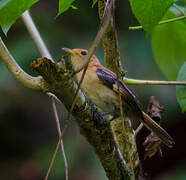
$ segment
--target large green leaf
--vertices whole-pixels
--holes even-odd
[[[4,33],[6,34],[11,26],[15,21],[18,17],[20,17],[23,12],[28,9],[35,3],[39,1],[40,0],[0,0],[0,26],[1,26]]]
[[[174,3],[174,0],[130,0],[130,5],[131,3],[132,10],[137,19],[147,33],[151,33],[151,32],[155,25],[157,25],[167,11],[170,6]]]
[[[57,16],[58,16],[66,11],[71,7],[75,7],[71,5],[73,4],[72,3],[76,0],[59,0],[59,8]]]
[[[156,62],[158,65],[160,69],[167,78],[171,80],[176,80],[178,72],[183,63],[186,61],[186,52],[185,54],[186,46],[186,24],[185,20],[181,20],[183,21],[177,21],[157,26],[152,33],[152,46],[153,52]],[[169,11],[165,16],[164,19],[168,19],[176,17],[173,13]]]
[[[186,86],[177,86],[176,89],[176,93],[177,99],[180,105],[183,112],[186,111]],[[178,76],[177,80],[180,81],[186,81],[186,60],[185,62],[182,66],[178,74]]]

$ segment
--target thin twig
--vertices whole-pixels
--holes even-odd
[[[35,25],[31,16],[30,15],[29,11],[24,11],[26,12],[22,14],[22,19],[27,28],[27,29],[33,40],[37,48],[41,55],[41,56],[46,57],[53,61],[52,57],[49,52],[43,40],[42,39],[40,34]],[[58,116],[55,102],[54,98],[51,98],[52,102],[52,105],[56,122],[57,129],[59,138],[60,139],[61,135],[61,133],[60,122]],[[57,143],[61,145],[61,149],[63,158],[64,160],[65,172],[66,180],[68,180],[68,164],[66,158],[65,152],[64,151],[64,147],[62,139]],[[48,177],[53,166],[53,164],[55,160],[57,152],[60,146],[57,146],[56,150],[57,150],[54,154],[53,158],[50,165],[45,179],[48,179]]]
[[[114,0],[108,0],[107,3],[107,5],[105,7],[104,13],[101,23],[100,27],[96,36],[93,42],[91,47],[89,48],[88,53],[84,61],[79,65],[75,67],[74,68],[75,72],[79,72],[87,65],[88,65],[89,62],[97,47],[107,27],[109,23],[111,18],[112,10],[114,2]]]
[[[22,19],[27,29],[35,44],[35,45],[37,48],[40,54],[44,57],[46,57],[53,61],[53,60],[43,40],[41,37],[41,36],[35,25],[31,16],[28,10],[24,12],[21,17],[22,17]]]
[[[124,82],[127,84],[134,85],[186,85],[186,81],[165,81],[149,80],[141,80],[128,78],[124,78]]]
[[[136,128],[135,133],[135,138],[144,126],[143,123],[139,123],[141,124]]]
[[[56,121],[57,129],[59,137],[59,138],[61,137],[61,133],[60,122],[58,116],[57,110],[54,98],[52,98],[52,106],[54,114],[55,119]],[[63,141],[61,140],[60,146],[61,144],[61,149],[63,156],[65,168],[65,172],[66,180],[70,179],[69,178],[68,169],[68,165],[64,149]]]
[[[184,16],[181,16],[170,19],[164,20],[159,22],[158,25],[164,24],[177,21],[182,20],[186,18],[185,14]],[[129,27],[129,30],[134,30],[143,29],[143,27],[141,26],[132,26],[134,27]]]
[[[186,14],[183,9],[179,8],[181,7],[179,6],[178,5],[174,3],[172,6],[176,8],[182,15],[186,15]]]
[[[45,180],[49,180],[48,179],[49,176],[55,161],[57,154],[58,151],[60,146],[60,142],[59,140],[54,153],[49,167],[47,173],[45,177]]]
[[[84,63],[85,64],[78,67],[75,67],[75,72],[79,72],[80,71],[84,68],[82,75],[77,88],[76,92],[74,96],[70,110],[65,121],[59,141],[63,139],[64,134],[68,126],[68,123],[70,119],[72,112],[76,102],[76,99],[80,89],[82,83],[87,69],[87,64],[85,62],[89,63],[89,61],[85,60]],[[108,23],[106,23],[106,27],[104,22],[102,23],[99,31],[98,32],[96,37],[98,37],[101,39],[109,23],[111,17],[111,9],[110,4],[109,6],[109,12],[108,12],[110,15],[108,15],[109,17],[109,19],[106,15],[105,19],[106,17],[105,21],[108,21]],[[100,41],[100,40],[98,41],[96,40],[98,38],[95,38],[91,47],[89,50],[89,51],[89,52],[86,59],[90,59],[93,54],[97,46]],[[104,26],[104,28],[101,27]],[[90,50],[91,49],[92,49],[91,52]],[[92,55],[91,54],[89,53],[92,53]],[[113,0],[109,0],[111,1]],[[105,8],[107,8],[106,6]]]
[[[1,38],[0,36],[0,58],[6,66],[8,69],[12,74],[20,83],[26,87],[30,88],[34,90],[36,90],[43,91],[45,87],[43,78],[41,76],[35,77],[31,76],[22,70],[22,68],[18,65],[13,57],[8,50]]]

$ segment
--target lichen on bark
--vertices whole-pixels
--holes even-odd
[[[81,91],[78,94],[76,104],[72,113],[75,118],[77,123],[79,126],[81,134],[86,137],[89,143],[94,147],[95,151],[99,158],[104,168],[108,178],[112,180],[126,180],[131,179],[131,175],[127,165],[121,154],[119,149],[115,142],[110,125],[110,121],[103,117],[96,107],[92,104],[90,100],[86,100],[86,99]],[[52,63],[49,59],[45,58],[40,58],[33,62],[32,65],[33,69],[37,71],[44,79],[48,85],[49,91],[56,95],[58,99],[61,100],[68,110],[70,109],[77,86],[75,82],[72,79],[73,74],[74,74],[72,69],[66,69],[66,67],[61,67],[59,63]]]

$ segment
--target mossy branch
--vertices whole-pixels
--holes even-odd
[[[106,119],[104,119],[94,105],[87,101],[81,91],[78,94],[76,104],[72,113],[76,120],[80,128],[81,134],[85,136],[88,141],[94,148],[102,164],[109,179],[119,179],[117,180],[126,179],[131,179],[129,171],[126,164],[121,155],[120,151],[115,143],[110,126],[110,122]],[[40,58],[32,63],[32,67],[39,73],[40,73],[45,80],[48,84],[50,91],[54,94],[61,100],[62,100],[68,111],[70,108],[73,100],[72,98],[74,95],[77,87],[76,83],[72,80],[71,76],[73,75],[73,71],[61,68],[59,64],[55,64],[46,58]]]
[[[140,163],[137,150],[135,139],[134,132],[131,126],[130,119],[126,117],[122,116],[121,117],[116,119],[117,120],[112,121],[111,125],[112,131],[113,131],[115,140],[123,156],[123,157],[126,161],[134,179],[136,177],[138,180],[138,176],[140,171]],[[114,12],[113,10],[112,18],[106,30],[102,39],[103,44],[104,48],[104,59],[106,67],[115,72],[120,78],[124,71],[123,69],[120,60],[120,56],[118,48],[117,31],[116,33],[115,24]],[[104,12],[105,2],[100,0],[99,2],[98,0],[98,5],[100,20],[103,15]]]

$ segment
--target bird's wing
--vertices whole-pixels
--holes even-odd
[[[117,78],[116,74],[109,70],[105,68],[98,68],[96,71],[98,77],[103,83],[114,91],[118,94],[121,93],[121,96],[125,103],[126,103],[134,109],[134,113],[138,113],[136,114],[143,119],[142,111],[141,110],[139,106],[139,101],[136,95],[135,94],[124,82]]]
[[[120,91],[123,101],[126,103],[130,106],[132,111],[139,119],[147,128],[155,133],[167,146],[172,147],[172,146],[174,143],[174,141],[170,135],[158,124],[145,113],[141,111],[140,106],[139,108],[139,103],[138,99],[133,91],[130,89],[128,87],[124,82],[117,78],[116,74],[115,74],[111,71],[105,68],[98,68],[96,71],[98,78],[107,86],[117,93],[119,93]]]

